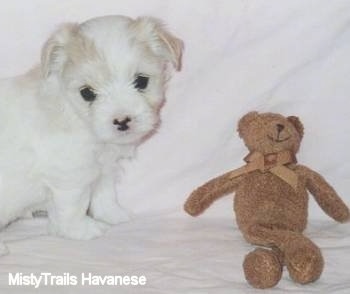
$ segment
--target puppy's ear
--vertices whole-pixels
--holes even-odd
[[[244,132],[251,122],[255,120],[258,116],[259,115],[257,111],[251,111],[253,112],[249,112],[242,117],[239,121],[238,126],[238,132],[240,137],[242,138],[244,134]]]
[[[297,116],[288,116],[287,119],[290,123],[292,123],[295,128],[299,134],[300,136],[300,138],[302,138],[304,134],[304,127],[300,120]]]
[[[158,19],[151,17],[139,17],[132,24],[135,31],[139,40],[148,44],[149,47],[155,55],[159,56],[168,62],[171,62],[176,70],[179,71],[181,70],[182,62],[182,55],[184,48],[183,41],[173,35],[166,29],[164,24]]]
[[[44,45],[42,50],[41,57],[41,67],[43,76],[46,77],[50,76],[53,73],[58,73],[62,71],[64,65],[68,58],[67,53],[66,47],[70,40],[73,39],[78,29],[78,25],[76,24],[68,23],[63,25],[55,32],[51,36]]]

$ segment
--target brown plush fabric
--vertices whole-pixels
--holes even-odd
[[[282,267],[278,258],[275,253],[271,250],[259,248],[251,252],[245,257],[243,265],[245,277],[248,282],[253,285],[257,288],[263,289],[273,287],[278,283],[281,278],[282,274]]]
[[[280,177],[268,170],[253,170],[232,178],[232,172],[227,173],[212,180],[195,190],[185,203],[184,208],[190,215],[197,216],[210,206],[215,200],[228,193],[235,192],[234,209],[238,226],[246,240],[253,244],[271,248],[272,250],[256,250],[247,255],[244,262],[244,269],[246,278],[251,285],[257,288],[265,288],[274,286],[280,279],[279,268],[285,264],[292,279],[296,282],[303,284],[317,280],[322,273],[324,262],[320,249],[310,240],[302,234],[307,224],[308,206],[308,191],[312,194],[317,202],[327,215],[339,222],[344,222],[350,220],[350,213],[348,208],[322,176],[307,167],[294,163],[282,165],[297,175],[297,184],[295,188]],[[300,143],[304,133],[303,125],[296,116],[284,117],[280,114],[251,112],[247,114],[240,120],[238,128],[239,133],[251,153],[258,152],[264,155],[288,151],[295,155],[299,149]]]

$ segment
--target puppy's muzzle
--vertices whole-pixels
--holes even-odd
[[[129,123],[132,121],[131,118],[127,117],[124,119],[115,119],[113,120],[113,124],[116,125],[118,130],[121,131],[125,131],[129,129],[130,128]]]

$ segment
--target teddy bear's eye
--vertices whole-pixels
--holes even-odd
[[[149,80],[149,77],[142,75],[138,74],[140,75],[137,75],[133,83],[135,88],[141,91],[147,88]]]
[[[80,93],[83,99],[88,102],[93,102],[96,98],[97,95],[91,87],[87,85],[84,86],[80,88]]]

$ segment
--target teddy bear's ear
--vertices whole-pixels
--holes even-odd
[[[297,116],[291,116],[287,117],[287,120],[291,123],[292,123],[295,128],[299,134],[300,136],[300,138],[302,138],[304,134],[304,127],[300,120]]]
[[[251,122],[255,120],[258,116],[258,112],[257,111],[253,111],[246,114],[239,120],[238,127],[238,132],[240,137],[243,137],[244,130],[248,127]]]

